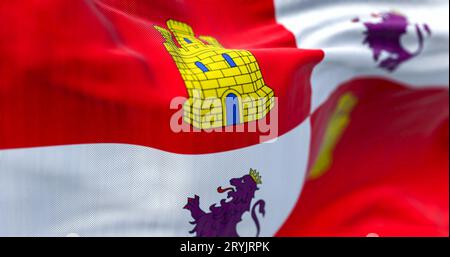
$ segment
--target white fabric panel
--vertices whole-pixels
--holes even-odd
[[[189,222],[193,220],[188,210],[182,209],[187,201],[187,197],[200,196],[200,204],[203,210],[209,212],[209,206],[226,197],[226,193],[220,194],[216,191],[218,186],[228,187],[230,179],[240,177],[248,173],[250,168],[257,169],[262,177],[262,184],[256,192],[253,203],[260,199],[266,201],[266,216],[258,218],[261,224],[261,236],[272,236],[284,222],[297,201],[304,179],[310,140],[310,123],[308,119],[299,126],[271,143],[265,143],[222,153],[191,155],[174,154],[147,147],[121,144],[92,144],[59,146],[6,150],[0,151],[0,187],[3,191],[0,195],[0,235],[26,235],[61,236],[77,234],[81,236],[188,236],[193,227]],[[255,236],[256,228],[248,211],[237,226],[238,232],[241,236]]]
[[[411,87],[438,86],[444,86],[448,89],[449,65],[449,22],[449,2],[445,0],[422,0],[418,1],[406,0],[342,0],[338,1],[324,0],[275,0],[275,6],[277,22],[283,25],[295,35],[298,48],[315,49],[323,49],[326,58],[315,68],[311,79],[312,87],[312,112],[319,107],[340,84],[356,77],[367,76],[379,76],[389,78],[406,84]],[[428,24],[432,31],[431,37],[425,36],[423,51],[417,56],[401,64],[393,73],[379,68],[373,59],[371,50],[368,46],[363,44],[365,27],[362,22],[366,21],[376,22],[371,13],[396,11],[407,17],[411,24],[408,28],[408,33],[401,38],[402,45],[411,52],[417,48],[418,42],[414,27],[415,23]],[[361,22],[351,22],[356,17],[360,18]]]

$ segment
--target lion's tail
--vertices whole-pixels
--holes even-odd
[[[415,26],[416,32],[418,39],[418,43],[419,43],[418,47],[414,53],[413,52],[413,56],[415,56],[421,53],[424,47],[424,36],[420,27],[419,24],[416,24]]]
[[[252,218],[255,223],[257,230],[256,238],[257,237],[258,237],[260,233],[260,226],[259,221],[256,215],[256,207],[259,206],[258,212],[264,217],[265,213],[265,203],[263,200],[259,200],[253,205],[251,213]]]

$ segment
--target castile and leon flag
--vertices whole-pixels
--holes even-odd
[[[0,236],[191,236],[195,237],[350,236],[449,236],[449,48],[449,1],[394,1],[256,0],[28,0],[0,2]]]

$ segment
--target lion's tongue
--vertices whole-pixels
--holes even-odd
[[[223,188],[220,186],[217,188],[217,192],[220,193],[222,193],[228,191],[233,191],[235,190],[231,187]]]

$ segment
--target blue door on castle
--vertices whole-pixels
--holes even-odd
[[[240,123],[239,118],[239,107],[238,100],[237,96],[233,93],[231,93],[226,96],[225,100],[226,110],[226,126],[238,124]]]

